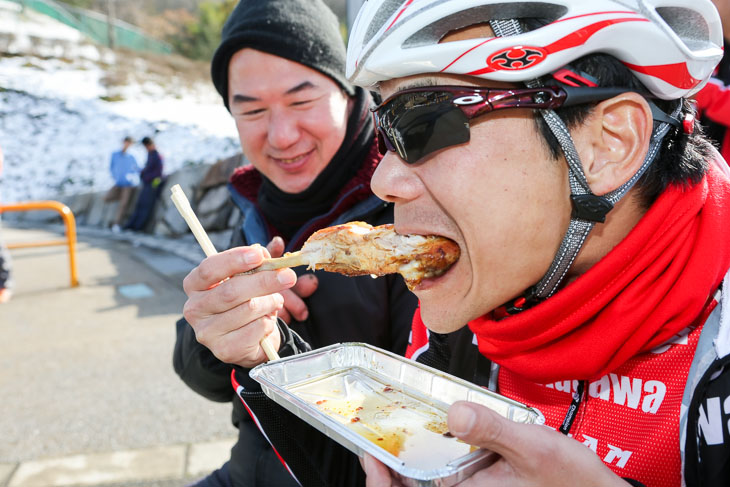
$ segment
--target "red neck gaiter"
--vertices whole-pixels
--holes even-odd
[[[480,352],[491,360],[534,382],[543,383],[569,379],[592,380],[610,372],[638,353],[649,350],[663,343],[693,321],[701,312],[712,292],[718,287],[730,265],[730,181],[716,166],[724,161],[711,163],[707,176],[698,184],[690,188],[670,187],[656,201],[629,235],[591,269],[548,300],[522,313],[497,321],[490,314],[468,323],[476,335]]]

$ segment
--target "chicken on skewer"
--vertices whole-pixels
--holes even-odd
[[[369,275],[380,276],[393,273],[400,273],[411,290],[424,279],[441,275],[459,258],[460,251],[457,244],[445,237],[414,235],[403,235],[396,233],[392,224],[382,225],[375,227],[363,222],[351,222],[323,229],[312,234],[299,251],[288,253],[279,258],[267,259],[260,267],[248,272],[254,272],[306,265],[311,269],[320,269],[350,276]]]

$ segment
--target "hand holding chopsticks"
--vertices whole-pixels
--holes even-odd
[[[178,210],[187,223],[196,239],[207,256],[211,256],[217,254],[217,252],[211,241],[195,214],[180,186],[175,184],[171,189],[172,193],[172,200]],[[275,360],[280,358],[270,343],[266,336],[259,342],[269,360]]]

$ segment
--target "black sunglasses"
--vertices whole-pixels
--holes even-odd
[[[509,89],[462,86],[432,86],[407,89],[392,95],[372,110],[377,133],[380,153],[384,155],[388,151],[396,152],[408,164],[415,164],[428,155],[442,149],[468,142],[470,138],[469,120],[492,111],[511,108],[550,109],[605,100],[629,91],[627,88],[550,86],[538,88],[521,88]]]

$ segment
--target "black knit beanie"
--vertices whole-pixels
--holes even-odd
[[[241,0],[228,18],[222,30],[222,40],[213,57],[211,65],[211,76],[214,84],[228,109],[228,67],[233,54],[244,48],[251,48],[296,62],[314,69],[329,77],[349,95],[354,95],[354,87],[347,82],[344,74],[346,53],[344,43],[340,33],[338,20],[332,11],[320,0]]]

